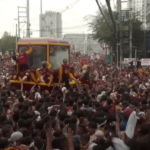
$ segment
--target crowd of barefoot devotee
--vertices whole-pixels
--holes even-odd
[[[18,74],[14,65],[12,62],[10,57],[0,58],[0,68],[0,150],[27,150],[31,149],[42,150],[150,150],[150,70],[149,66],[144,68],[140,67],[138,68],[134,67],[124,68],[120,71],[114,62],[113,66],[105,64],[103,59],[90,59],[90,56],[72,54],[70,67],[68,68],[69,61],[65,59],[59,69],[51,70],[51,64],[45,62],[41,62],[41,69],[34,67],[23,70],[19,69],[22,73]],[[25,90],[24,87],[24,82],[29,80],[35,83],[31,89]],[[50,93],[48,90],[42,91],[40,85],[43,81],[49,89],[52,84],[55,85]],[[20,80],[21,88],[17,88],[11,85],[10,80]],[[75,85],[71,87],[70,83],[73,79]],[[62,86],[62,82],[66,83],[65,87]]]

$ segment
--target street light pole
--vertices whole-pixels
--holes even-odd
[[[119,53],[118,55],[119,48],[118,48],[120,44],[118,42],[117,45],[117,69],[119,67],[118,62],[119,62],[118,58],[119,60]]]
[[[119,20],[118,18],[119,22],[119,30],[120,34],[119,37],[120,51],[120,71],[121,73],[121,69],[122,65],[121,67],[122,59],[122,17],[121,4],[121,0],[118,0],[118,6],[119,16]]]
[[[129,2],[130,6],[129,4],[130,8],[130,15],[129,28],[129,57],[132,58],[132,16],[133,18],[132,13],[132,0]]]

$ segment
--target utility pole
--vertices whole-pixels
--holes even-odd
[[[117,6],[118,10],[118,27],[119,25],[118,30],[119,28],[118,32],[119,30],[118,40],[119,44],[118,42],[118,47],[120,44],[120,72],[121,70],[122,56],[122,11],[121,7],[122,9],[121,4],[121,0],[117,0],[117,4],[118,8]]]
[[[40,16],[39,19],[40,17],[39,23],[40,21],[40,37],[42,37],[42,0],[40,0]]]
[[[30,21],[29,16],[29,0],[27,0],[27,33],[26,33],[28,38],[29,36],[30,38],[30,23],[29,19]]]
[[[117,0],[117,15],[116,24],[117,28],[116,26],[117,38],[117,69],[119,66],[119,46],[120,45],[119,41],[120,43],[119,38],[119,3],[118,5],[119,1]]]
[[[137,60],[137,49],[135,49],[135,60]]]
[[[17,43],[18,39],[17,30],[18,26],[17,28],[17,23],[16,26],[16,50],[17,48]]]
[[[143,39],[144,37],[143,42],[143,49],[144,53],[143,57],[146,58],[146,21],[144,21],[144,35]]]
[[[132,17],[133,19],[132,12],[132,0],[129,1],[130,15],[129,28],[129,57],[132,58]]]
[[[27,7],[22,7],[18,6],[18,36],[20,39],[20,31],[21,29],[20,24],[23,24],[27,23],[27,20],[24,19],[27,19],[27,11]],[[22,20],[21,22],[21,18],[25,18]],[[26,14],[26,15],[21,16],[23,15],[21,14]],[[23,27],[25,25],[21,26]]]
[[[87,50],[87,35],[85,33],[84,45],[84,54],[86,54]]]
[[[28,8],[26,7],[22,7],[18,6],[18,19],[17,17],[18,23],[18,36],[20,39],[20,32],[22,27],[26,24],[27,26],[27,34],[26,32],[27,37],[30,37],[30,30],[29,15],[29,0],[27,0],[27,4]],[[21,24],[25,24],[22,26],[21,28]],[[20,19],[23,18],[22,20]],[[22,15],[23,14],[25,15]]]

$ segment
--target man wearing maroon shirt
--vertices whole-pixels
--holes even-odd
[[[69,88],[70,88],[69,80],[69,76],[70,70],[69,72],[69,67],[68,63],[66,59],[64,59],[63,62],[64,63],[60,66],[59,71],[59,85],[61,82],[65,82],[66,87]]]
[[[36,80],[39,82],[45,82],[47,84],[49,81],[50,74],[51,64],[49,62],[45,61],[43,61],[42,64],[42,68],[37,69],[36,71],[38,79]]]
[[[12,56],[12,58],[16,63],[17,64],[19,65],[19,69],[26,69],[24,70],[28,69],[27,62],[27,54],[28,56],[31,52],[32,54],[33,49],[34,48],[30,46],[30,43],[29,46],[30,47],[29,50],[26,51],[22,53],[16,53],[16,54]]]

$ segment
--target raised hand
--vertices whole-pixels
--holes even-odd
[[[50,128],[46,130],[46,135],[47,139],[52,141],[53,137],[54,130],[51,128]]]

